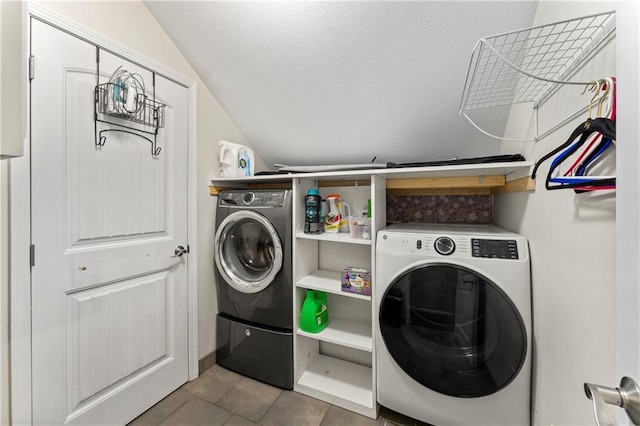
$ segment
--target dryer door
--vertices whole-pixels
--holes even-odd
[[[380,328],[383,340],[389,353],[404,372],[419,383],[436,392],[455,397],[479,397],[493,394],[508,385],[518,374],[524,362],[527,351],[527,339],[525,325],[515,306],[500,288],[484,276],[475,271],[454,264],[430,263],[405,271],[393,281],[382,298],[379,313]]]
[[[215,259],[217,268],[224,279],[230,286],[243,293],[257,293],[269,286],[283,265],[283,251],[280,239],[273,225],[262,215],[254,211],[246,210],[241,210],[231,214],[221,222],[217,230],[215,240]]]

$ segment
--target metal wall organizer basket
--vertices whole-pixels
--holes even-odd
[[[144,82],[139,74],[130,73],[120,67],[112,75],[109,82],[95,85],[95,109],[94,113],[95,127],[95,146],[102,147],[106,142],[106,132],[117,132],[131,134],[145,139],[151,143],[151,155],[155,158],[159,155],[161,148],[157,146],[157,139],[158,129],[163,128],[165,124],[165,105],[155,100],[155,73],[152,74],[153,78],[152,86],[153,98],[147,95]],[[98,122],[109,124],[116,127],[98,130]],[[136,123],[137,127],[131,126],[126,123]],[[153,139],[143,135],[145,134],[153,135]]]
[[[96,94],[97,112],[105,115],[122,119],[156,128],[164,128],[164,113],[165,105],[158,102],[141,93],[136,94],[135,108],[131,109],[127,106],[126,102],[119,101],[113,102],[113,93],[125,89],[113,83],[104,83],[96,86],[95,90]]]

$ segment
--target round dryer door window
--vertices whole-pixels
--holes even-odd
[[[262,215],[253,211],[239,211],[230,215],[219,225],[215,239],[215,259],[218,270],[227,283],[236,290],[246,293],[256,293],[268,287],[282,267],[283,259],[283,251],[279,236],[271,223]]]
[[[508,385],[518,374],[525,360],[527,345],[526,330],[522,319],[515,306],[499,287],[481,274],[463,267],[449,264],[427,264],[407,271],[392,282],[381,300],[379,315],[381,333],[387,349],[395,361],[406,374],[429,389],[449,396],[471,398],[493,394]]]

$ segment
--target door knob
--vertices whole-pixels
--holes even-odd
[[[174,250],[174,254],[175,255],[169,256],[173,258],[176,257],[181,257],[185,254],[189,253],[189,249],[181,245],[180,245]]]
[[[628,416],[634,425],[640,425],[640,388],[634,380],[628,377],[622,377],[619,388],[612,388],[586,383],[584,385],[586,396],[594,401],[594,412],[596,419],[596,423],[601,426],[608,425],[616,426],[616,422],[606,406],[609,404],[619,406],[625,409]]]

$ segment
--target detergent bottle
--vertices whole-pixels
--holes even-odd
[[[221,176],[226,177],[231,177],[252,176],[254,173],[254,162],[253,151],[248,147],[222,140],[219,141],[220,150],[219,154],[220,172]]]
[[[308,289],[302,307],[300,317],[299,326],[301,330],[311,333],[318,333],[327,327],[329,320],[327,300],[327,296],[326,292],[312,290]]]
[[[349,218],[351,215],[351,209],[350,205],[346,202],[341,199],[338,206],[341,216],[339,228],[339,232],[344,233],[350,233],[350,225]]]
[[[350,205],[342,200],[338,194],[331,194],[326,197],[328,208],[328,213],[325,217],[324,226],[325,232],[333,233],[344,232],[349,232],[349,217],[351,214],[351,210]]]
[[[322,232],[322,226],[320,213],[321,205],[321,198],[318,189],[313,188],[308,190],[307,194],[304,199],[305,203],[305,210],[304,233],[311,234],[318,234]]]
[[[331,194],[326,196],[326,201],[328,208],[328,212],[324,219],[324,231],[328,233],[338,233],[342,216],[340,212],[340,196],[336,194]]]

